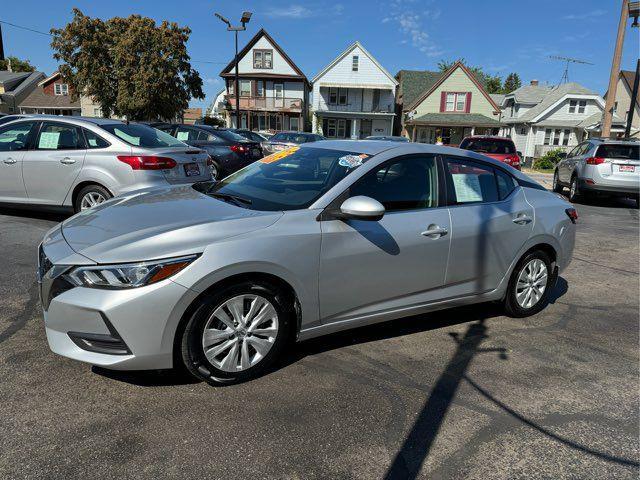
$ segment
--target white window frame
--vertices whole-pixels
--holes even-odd
[[[331,105],[337,105],[338,97],[338,87],[329,87],[328,96],[328,104]],[[335,95],[335,99],[333,101],[332,99],[332,95]]]
[[[585,100],[579,100],[578,103],[577,113],[582,115],[584,112],[585,114],[587,101]]]
[[[64,96],[68,95],[68,84],[64,83],[54,83],[54,94],[57,96]]]
[[[446,92],[445,103],[445,112],[466,112],[467,93],[469,92]],[[462,109],[457,108],[461,103]],[[452,102],[450,99],[453,99],[453,104]],[[451,103],[451,109],[449,106]]]
[[[346,136],[346,123],[345,119],[338,119],[337,123],[336,134],[337,138],[345,138]]]
[[[352,58],[352,71],[357,72],[359,69],[359,56],[357,55],[353,55]]]
[[[326,136],[329,138],[335,138],[336,136],[337,130],[337,126],[336,119],[328,119],[327,122],[327,129]],[[333,134],[332,136],[330,132],[333,128]]]
[[[240,79],[239,82],[239,89],[240,97],[250,97],[251,95],[251,81],[249,80]],[[243,86],[247,86],[248,84],[248,89],[246,92],[243,88]]]

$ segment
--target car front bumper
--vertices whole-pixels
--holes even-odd
[[[144,287],[122,290],[107,290],[77,287],[66,291],[52,298],[44,314],[46,333],[49,345],[53,352],[73,359],[108,368],[122,370],[162,369],[172,367],[175,331],[185,311],[197,294],[169,279]]]

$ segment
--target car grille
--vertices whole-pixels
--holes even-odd
[[[75,287],[68,281],[61,275],[71,267],[65,266],[56,266],[48,259],[41,244],[38,251],[38,261],[37,278],[40,289],[40,297],[43,309],[47,310],[52,299]]]
[[[40,245],[38,255],[38,278],[41,282],[44,277],[53,267],[53,265],[44,252],[42,245]]]

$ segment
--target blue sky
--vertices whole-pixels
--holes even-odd
[[[565,64],[548,59],[548,55],[561,55],[587,60],[595,65],[570,65],[570,78],[602,94],[606,91],[621,4],[620,0],[521,0],[339,0],[335,2],[311,1],[211,1],[113,0],[100,2],[83,0],[47,2],[20,0],[6,3],[0,10],[0,20],[46,32],[53,27],[61,27],[71,19],[71,10],[75,5],[88,15],[106,18],[136,13],[156,19],[175,21],[192,29],[188,47],[194,65],[205,82],[206,101],[193,101],[192,106],[205,106],[223,86],[218,73],[233,56],[233,37],[212,14],[218,12],[235,21],[243,10],[251,10],[253,15],[247,31],[240,34],[240,48],[262,26],[269,32],[310,79],[354,40],[358,40],[393,74],[402,69],[436,69],[438,60],[464,57],[469,64],[482,66],[487,72],[504,76],[512,71],[518,72],[525,83],[534,78],[552,84],[559,83]],[[57,68],[49,44],[49,37],[2,24],[6,54],[28,59],[41,70],[50,73]],[[632,70],[639,55],[639,29],[628,27],[626,33],[622,68]]]

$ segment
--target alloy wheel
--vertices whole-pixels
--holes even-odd
[[[218,178],[218,170],[217,166],[213,163],[209,165],[210,172],[212,180],[217,180]]]
[[[538,258],[534,258],[525,265],[518,276],[515,292],[517,303],[521,308],[528,309],[536,305],[542,297],[546,288],[548,279],[548,270],[545,262]]]
[[[85,210],[93,207],[102,203],[106,201],[106,199],[101,193],[97,192],[87,192],[82,198],[80,206],[81,206],[81,210]]]
[[[239,372],[254,366],[264,359],[274,344],[278,333],[278,315],[273,305],[265,298],[259,295],[251,294],[242,294],[227,300],[216,309],[206,322],[202,337],[202,347],[207,360],[215,367],[226,372]]]

